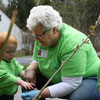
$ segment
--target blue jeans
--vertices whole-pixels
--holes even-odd
[[[100,92],[98,91],[96,87],[97,85],[97,78],[95,77],[88,77],[90,78],[83,79],[83,81],[81,85],[71,94],[68,96],[67,95],[68,100],[100,100]]]
[[[63,97],[60,98],[71,100],[100,100],[100,93],[97,89],[96,86],[97,88],[97,76],[93,77],[90,77],[83,79],[81,84],[74,92],[67,96]],[[37,86],[40,90],[46,82],[48,80],[40,73],[36,76],[38,76],[37,79]],[[53,83],[49,84],[49,85],[53,85],[51,84]]]
[[[90,77],[83,79],[81,84],[74,92],[67,96],[62,97],[60,98],[71,100],[100,100],[100,93],[97,89],[96,86],[97,88],[97,76],[93,77]],[[47,79],[40,73],[38,73],[37,77],[38,75],[37,80],[37,86],[40,90],[45,83],[46,83]],[[54,85],[52,83],[48,85]]]

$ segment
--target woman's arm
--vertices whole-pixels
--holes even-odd
[[[36,80],[36,72],[38,69],[38,62],[34,61],[31,62],[31,63],[27,68],[25,72],[24,79],[29,82],[34,82],[35,84]]]
[[[78,86],[79,88],[80,83],[81,85],[82,80],[82,76],[78,76],[76,77],[62,77],[62,82],[59,83],[48,87],[44,89],[42,93],[41,94],[42,98],[44,98],[53,97],[53,98],[65,96],[69,94],[74,91]]]

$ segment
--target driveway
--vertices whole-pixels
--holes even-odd
[[[26,56],[22,57],[15,57],[15,58],[19,63],[23,65],[28,64],[30,64],[33,59],[32,60],[32,56]]]
[[[28,64],[30,64],[33,59],[32,56],[26,56],[22,57],[15,57],[18,62],[23,65]],[[100,58],[100,52],[97,52],[97,54]]]

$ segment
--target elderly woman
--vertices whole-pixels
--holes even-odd
[[[42,80],[41,78],[36,82],[36,74],[38,70],[39,70],[42,75],[48,80],[61,65],[74,51],[77,45],[80,45],[82,42],[82,40],[87,38],[87,36],[81,32],[70,26],[62,22],[62,19],[58,11],[57,11],[50,6],[41,6],[33,7],[31,11],[29,17],[27,21],[27,26],[31,32],[35,35],[35,39],[36,39],[34,48],[33,57],[34,60],[32,62],[28,67],[26,70],[25,77],[28,81],[36,83],[37,84],[36,85],[38,89],[38,83],[40,86],[43,82],[43,78]],[[97,74],[98,68],[100,65],[100,61],[92,44],[90,40],[88,44],[84,44],[76,53],[63,67],[60,71],[53,79],[51,82],[52,84],[44,89],[41,94],[41,98],[50,98],[48,97],[54,98],[59,97],[63,97],[70,100],[100,100],[100,94],[96,88],[97,84]],[[37,90],[31,90],[33,91],[26,92],[22,94],[22,98],[29,96],[32,98],[37,95],[39,91]]]

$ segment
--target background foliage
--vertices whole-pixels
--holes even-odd
[[[12,12],[16,6],[18,10],[18,14],[16,23],[17,23],[19,27],[24,28],[25,28],[26,22],[27,17],[28,17],[30,10],[30,9],[38,4],[39,5],[51,5],[57,10],[58,10],[63,18],[63,21],[80,30],[84,32],[87,32],[89,27],[91,24],[95,24],[95,20],[96,21],[98,16],[100,12],[100,0],[8,0],[9,3],[6,9],[6,12],[5,9],[3,9],[6,14],[10,17],[11,17]],[[0,4],[1,6],[1,2]]]

